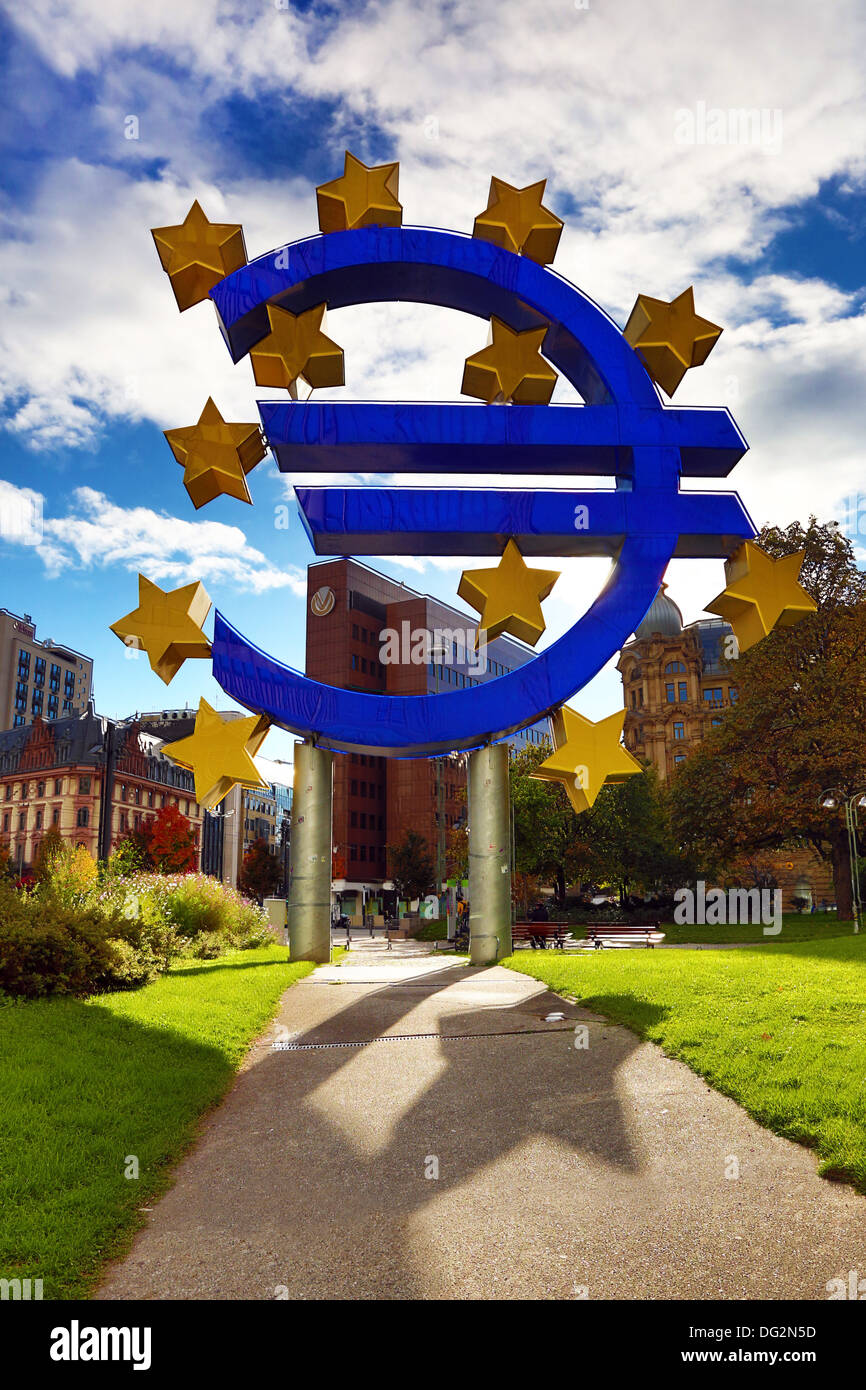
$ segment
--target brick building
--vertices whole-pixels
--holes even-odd
[[[617,667],[622,677],[625,709],[624,744],[636,757],[654,764],[662,781],[668,780],[678,766],[736,702],[738,691],[726,661],[726,639],[732,636],[731,626],[719,618],[700,620],[685,627],[678,606],[666,596],[664,584],[631,642],[622,649]],[[759,856],[760,867],[770,872],[783,893],[783,906],[789,909],[793,896],[810,896],[815,903],[835,901],[831,867],[808,848],[763,851]],[[748,867],[743,866],[743,884],[747,887]]]
[[[305,672],[313,679],[336,686],[383,695],[423,695],[491,681],[533,658],[533,650],[512,638],[502,637],[487,645],[485,664],[476,660],[472,647],[477,619],[430,596],[423,595],[353,559],[337,558],[309,566]],[[447,831],[465,821],[466,760],[462,757],[396,759],[364,754],[334,754],[333,852],[335,889],[343,898],[377,892],[388,882],[387,845],[399,843],[410,827],[425,837],[440,874],[444,874]],[[547,720],[517,734],[511,742],[518,748],[548,736]],[[422,636],[436,632],[453,634],[440,652]]]
[[[199,845],[201,821],[192,774],[172,763],[135,721],[116,723],[96,715],[90,706],[83,714],[49,723],[38,716],[32,724],[0,732],[0,840],[7,845],[20,873],[32,865],[44,832],[53,825],[70,845],[85,847],[94,858],[103,857],[128,830],[139,828],[164,805],[173,804],[190,820]]]

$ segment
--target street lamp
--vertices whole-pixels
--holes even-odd
[[[858,790],[849,796],[844,790],[830,788],[820,794],[819,805],[826,810],[835,810],[841,805],[844,809],[846,830],[848,841],[852,897],[852,908],[854,916],[854,932],[859,933],[863,906],[861,895],[858,855],[858,841],[857,808],[866,807],[866,788]]]

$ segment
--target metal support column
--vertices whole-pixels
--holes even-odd
[[[293,818],[291,844],[292,872],[289,899],[289,938],[291,959],[328,963],[330,959],[331,937],[332,798],[333,754],[305,741],[295,747],[293,789]]]
[[[470,960],[473,965],[490,965],[512,952],[512,932],[510,842],[509,751],[506,743],[486,746],[473,752],[469,760],[469,886],[470,908]]]

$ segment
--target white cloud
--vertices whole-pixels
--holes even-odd
[[[90,487],[78,487],[71,493],[71,506],[64,516],[44,516],[42,538],[36,549],[50,577],[56,577],[68,569],[91,569],[117,565],[130,572],[141,571],[156,582],[166,581],[178,585],[197,579],[231,589],[260,593],[285,588],[302,597],[306,592],[305,574],[297,568],[279,569],[260,551],[250,545],[241,528],[211,521],[188,521],[144,507],[124,508],[112,503],[105,494]],[[0,517],[24,504],[44,506],[42,495],[0,480]],[[30,543],[28,539],[12,534],[1,536],[12,543]]]
[[[244,222],[250,256],[316,230],[314,184],[292,175],[224,181],[203,113],[214,100],[236,93],[261,99],[282,120],[290,100],[334,102],[334,119],[321,127],[320,180],[340,172],[341,127],[381,129],[399,156],[406,222],[470,229],[493,172],[517,184],[549,175],[547,202],[567,219],[556,267],[623,323],[638,290],[667,298],[694,282],[698,311],[726,326],[708,364],[685,379],[677,404],[729,404],[752,449],[723,486],[737,488],[756,522],[839,514],[845,499],[862,491],[862,365],[866,349],[864,300],[813,276],[762,272],[765,250],[796,204],[815,195],[829,177],[862,189],[866,166],[866,12],[858,0],[816,7],[812,0],[788,0],[784,7],[696,0],[685,19],[681,0],[625,0],[578,9],[568,0],[478,0],[470,6],[429,6],[394,0],[339,11],[322,44],[322,14],[274,4],[203,6],[197,1],[32,0],[11,15],[58,73],[93,73],[105,150],[49,165],[32,205],[14,216],[0,259],[0,279],[6,286],[0,385],[13,432],[35,448],[89,446],[110,419],[152,420],[160,429],[193,422],[208,394],[234,419],[255,419],[256,390],[247,361],[232,366],[207,304],[179,316],[147,229],[178,220],[197,195],[211,217]],[[487,335],[478,320],[427,306],[372,305],[332,312],[327,330],[346,350],[347,387],[324,397],[458,399],[463,360]],[[782,110],[782,144],[683,145],[676,140],[677,112],[699,106]],[[304,587],[245,545],[212,544],[201,534],[169,559],[153,558],[173,580],[195,559],[241,585]],[[568,562],[549,604],[551,635],[568,625],[595,595],[603,562]],[[723,584],[721,561],[672,565],[671,592],[690,618]],[[62,532],[46,533],[54,565],[85,563],[73,534],[79,521],[94,564],[112,551],[86,539],[96,523],[79,497]],[[432,571],[447,588],[461,561],[407,557],[407,578]],[[122,121],[131,110],[140,116],[141,140],[123,144]],[[752,264],[749,283],[722,267],[729,256]],[[190,69],[187,79],[160,70],[156,53]],[[164,163],[157,182],[139,176],[144,160]],[[307,474],[310,483],[365,480]],[[131,534],[123,544],[148,554],[142,540]],[[555,399],[574,398],[563,382]],[[446,486],[483,480],[454,477]]]

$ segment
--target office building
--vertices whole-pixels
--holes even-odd
[[[0,612],[0,729],[20,728],[39,718],[50,721],[66,718],[86,710],[92,691],[93,662],[90,658],[64,645],[48,639],[37,640],[35,623],[29,614],[19,616],[3,608]]]
[[[509,637],[499,637],[478,654],[473,651],[477,617],[414,590],[354,559],[338,558],[309,566],[305,671],[312,680],[380,695],[425,695],[490,682],[531,660],[533,649]],[[448,831],[466,822],[466,756],[397,759],[374,755],[336,753],[334,760],[333,858],[334,887],[348,915],[358,918],[360,902],[376,898],[382,907],[382,890],[389,886],[387,846],[399,844],[411,828],[426,840],[440,880],[447,874],[446,849]],[[540,742],[549,735],[547,720],[517,734],[511,741],[515,749]]]

